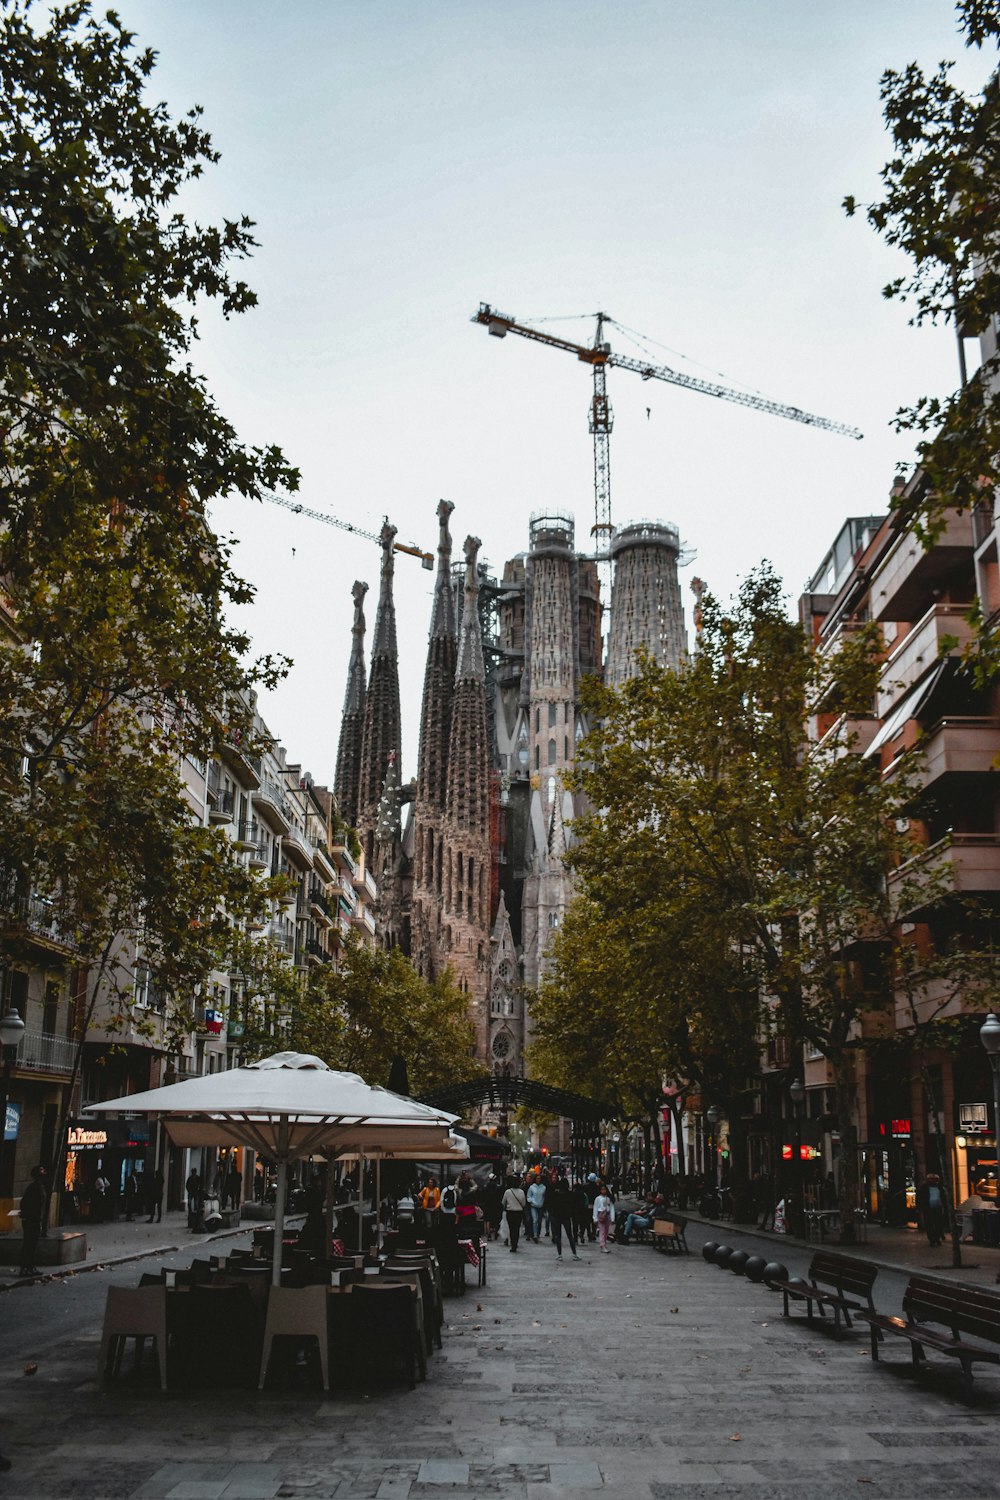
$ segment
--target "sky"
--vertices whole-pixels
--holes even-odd
[[[178,113],[198,102],[223,160],[186,194],[185,207],[202,222],[249,214],[261,244],[246,272],[260,307],[228,323],[208,310],[193,361],[247,444],[278,443],[301,472],[301,502],[375,533],[387,514],[403,540],[435,550],[437,499],[450,498],[456,551],[474,533],[494,570],[526,546],[529,515],[552,507],[575,514],[580,542],[594,521],[590,370],[571,355],[512,337],[497,341],[469,320],[482,300],[527,324],[558,318],[551,331],[588,344],[598,308],[645,337],[643,347],[612,328],[611,346],[860,427],[859,442],[612,369],[612,517],[617,524],[646,517],[674,522],[697,558],[681,573],[689,632],[694,574],[723,598],[765,557],[785,580],[791,606],[847,516],[882,512],[897,465],[910,461],[912,442],[889,426],[897,407],[958,383],[953,333],[908,327],[906,309],[880,291],[906,265],[840,204],[847,193],[872,201],[889,148],[878,97],[883,69],[952,58],[967,89],[980,87],[992,60],[962,48],[949,0],[615,0],[407,0],[120,0],[121,17],[161,57],[150,88]],[[319,782],[332,782],[350,639],[353,579],[367,579],[371,639],[380,559],[374,543],[271,506],[232,497],[215,506],[216,528],[238,539],[235,567],[258,591],[244,616],[257,650],[292,656],[289,677],[260,703],[271,731]],[[414,775],[432,575],[401,554],[396,560],[405,778]]]

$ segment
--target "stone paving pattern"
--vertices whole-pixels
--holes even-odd
[[[810,1500],[928,1495],[976,1500],[1000,1494],[1000,1372],[978,1366],[974,1398],[965,1403],[955,1362],[938,1360],[918,1385],[909,1372],[909,1345],[895,1339],[877,1368],[871,1364],[866,1329],[844,1338],[781,1316],[781,1297],[703,1262],[697,1248],[710,1232],[697,1229],[689,1258],[660,1255],[642,1245],[559,1263],[549,1245],[523,1247],[516,1257],[493,1246],[487,1287],[447,1301],[444,1349],[431,1358],[427,1383],[336,1391],[329,1399],[310,1387],[272,1392],[158,1393],[151,1384],[100,1389],[94,1376],[105,1285],[136,1283],[138,1264],[8,1293],[0,1299],[0,1445],[15,1462],[0,1491],[23,1500],[262,1500],[337,1497],[374,1500],[432,1500],[439,1496],[562,1500],[611,1490],[630,1500],[739,1496],[743,1500],[808,1496]],[[875,1290],[878,1307],[897,1312],[905,1276],[881,1271]],[[810,1252],[790,1245],[784,1258],[795,1275],[805,1270]],[[47,1333],[54,1305],[68,1329],[63,1338]],[[37,1376],[24,1377],[26,1359],[38,1362]]]

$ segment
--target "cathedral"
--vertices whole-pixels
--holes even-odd
[[[660,663],[677,666],[687,652],[677,571],[681,545],[675,528],[659,522],[637,522],[615,532],[608,561],[613,571],[607,653],[605,659],[599,562],[576,549],[573,518],[553,511],[531,516],[527,550],[507,562],[498,581],[479,560],[479,538],[467,536],[460,560],[453,556],[452,503],[438,504],[439,540],[423,687],[417,777],[404,783],[393,574],[395,529],[383,527],[380,585],[367,677],[365,669],[365,582],[355,582],[352,641],[336,771],[336,793],[343,817],[357,829],[368,868],[379,883],[378,938],[385,946],[400,946],[427,978],[448,969],[468,1000],[476,1057],[497,1073],[523,1074],[528,1028],[524,996],[541,982],[553,937],[572,897],[572,880],[564,862],[578,808],[565,779],[588,727],[580,707],[580,681],[591,674],[619,687],[635,670],[635,653],[641,645]]]

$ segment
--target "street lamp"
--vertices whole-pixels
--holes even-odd
[[[804,1215],[804,1201],[801,1138],[801,1113],[806,1091],[801,1078],[796,1078],[789,1086],[788,1092],[793,1105],[795,1124],[795,1168],[793,1177],[795,1197],[795,1228],[797,1233],[802,1234],[805,1226]]]
[[[2,1063],[0,1070],[0,1163],[2,1163],[6,1138],[6,1123],[9,1088],[9,1083],[19,1041],[25,1029],[24,1023],[17,1010],[9,1009],[0,1017],[0,1056]]]
[[[991,1010],[980,1030],[980,1037],[988,1057],[993,1077],[994,1109],[994,1132],[996,1144],[997,1172],[997,1202],[1000,1207],[1000,1018]],[[1000,1272],[996,1279],[1000,1283]]]
[[[711,1163],[710,1185],[713,1190],[717,1187],[717,1155],[715,1147],[715,1128],[719,1119],[719,1110],[713,1105],[708,1108],[705,1117],[709,1128],[708,1143],[708,1152]]]

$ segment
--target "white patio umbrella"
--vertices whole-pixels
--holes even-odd
[[[145,1114],[162,1120],[172,1141],[178,1146],[247,1145],[275,1161],[278,1171],[275,1229],[274,1282],[280,1284],[281,1252],[288,1163],[319,1150],[330,1156],[351,1149],[358,1152],[449,1149],[450,1128],[458,1117],[367,1083],[357,1074],[334,1071],[315,1056],[284,1052],[250,1065],[87,1106],[86,1114]]]
[[[382,1241],[381,1198],[380,1186],[382,1161],[469,1161],[471,1152],[468,1141],[460,1135],[449,1134],[445,1142],[438,1146],[428,1143],[427,1149],[417,1143],[405,1148],[370,1150],[354,1148],[344,1151],[335,1159],[339,1162],[360,1162],[359,1183],[362,1177],[365,1160],[374,1159],[376,1170],[375,1200],[376,1204],[376,1242],[380,1249]],[[359,1194],[359,1250],[362,1231]]]

